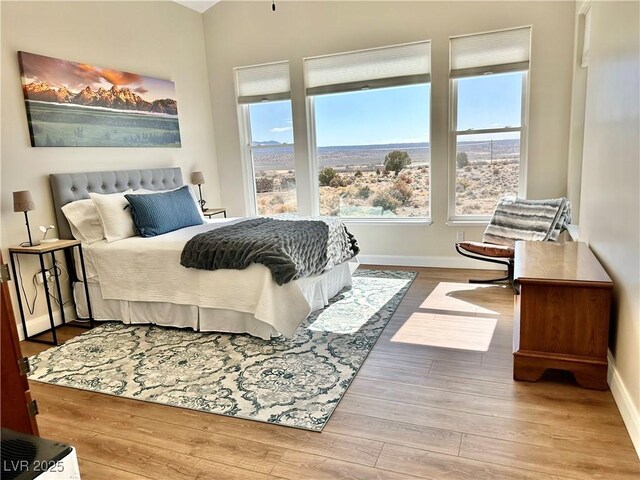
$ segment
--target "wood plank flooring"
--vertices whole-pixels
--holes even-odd
[[[490,278],[497,272],[392,267],[420,273],[322,433],[311,432],[32,382],[32,392],[40,407],[38,421],[42,436],[73,444],[77,448],[83,480],[121,479],[188,480],[299,480],[520,479],[640,479],[640,463],[610,393],[580,389],[568,375],[548,376],[537,384],[512,381],[513,294],[509,287],[466,284],[467,278],[485,275]],[[23,352],[29,356],[48,347],[23,341]],[[65,340],[83,331],[66,327],[59,334]]]

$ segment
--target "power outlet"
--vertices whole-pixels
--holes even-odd
[[[464,241],[465,237],[465,232],[463,231],[460,231],[456,232],[456,241],[459,242]]]
[[[47,282],[52,282],[54,279],[53,275],[49,270],[45,270],[45,276],[47,280]],[[36,282],[41,285],[44,283],[42,275],[42,271],[39,271],[36,275]]]

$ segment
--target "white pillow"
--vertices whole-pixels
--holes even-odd
[[[131,189],[124,192],[106,195],[94,193],[89,194],[97,209],[104,231],[104,236],[108,242],[111,242],[131,237],[136,236],[136,233],[129,204],[123,195],[134,192]]]
[[[104,239],[104,230],[95,203],[90,199],[85,199],[72,202],[64,205],[61,209],[69,223],[71,231],[74,237],[82,242],[90,244]]]

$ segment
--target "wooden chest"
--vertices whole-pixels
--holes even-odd
[[[558,369],[572,372],[578,384],[586,388],[607,389],[607,356],[612,286],[611,280],[585,243],[516,242],[514,280],[517,295],[515,299],[514,346],[514,380],[537,381],[546,369]]]

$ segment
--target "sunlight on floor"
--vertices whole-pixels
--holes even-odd
[[[443,282],[438,285],[412,314],[404,321],[391,338],[391,342],[396,342],[445,348],[478,351],[488,351],[498,319],[499,313],[484,306],[490,303],[492,294],[498,287],[494,285],[484,285],[449,283]]]
[[[416,313],[409,317],[393,336],[390,341],[421,345],[455,349],[479,351],[487,351],[491,342],[498,318],[491,318],[471,316],[441,315]]]
[[[368,289],[359,291],[355,285],[345,299],[336,301],[340,296],[333,299],[331,304],[322,310],[312,322],[307,326],[308,330],[341,334],[354,334],[359,331],[391,302],[394,298],[411,280],[406,278],[368,278]]]
[[[445,311],[451,312],[455,315],[466,314],[480,314],[499,315],[496,311],[483,307],[491,302],[491,291],[503,287],[498,287],[494,285],[488,285],[468,284],[440,282],[420,306],[420,309],[426,309],[435,313],[445,313]]]

